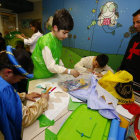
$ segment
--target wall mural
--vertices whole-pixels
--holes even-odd
[[[98,21],[98,25],[101,26],[102,26],[103,30],[107,33],[112,33],[110,34],[115,35],[115,29],[119,27],[121,27],[123,26],[119,23],[117,23],[117,19],[119,18],[119,12],[117,12],[118,8],[118,5],[112,1],[110,1],[106,3],[102,6],[101,6],[99,15],[98,16],[98,20],[95,20],[93,20],[91,24],[86,28],[89,29],[91,28],[89,27],[96,25],[97,23],[97,21]],[[96,11],[96,9],[93,9],[92,12],[95,13]],[[98,3],[97,4],[98,6]]]
[[[91,55],[92,52],[99,53],[104,53],[112,55],[122,55],[124,54],[127,47],[130,39],[134,33],[133,32],[134,28],[130,27],[131,25],[132,27],[133,19],[132,14],[139,9],[140,0],[135,0],[135,2],[131,1],[133,0],[128,0],[127,3],[125,1],[115,0],[75,0],[59,0],[59,4],[58,2],[57,4],[55,0],[48,1],[50,0],[44,0],[42,1],[43,7],[42,11],[43,29],[45,34],[49,32],[50,32],[49,27],[48,20],[54,13],[57,9],[61,9],[64,8],[68,10],[72,16],[74,21],[74,28],[69,34],[68,38],[63,41],[62,42],[63,46],[69,47],[71,50],[78,54],[82,56]]]

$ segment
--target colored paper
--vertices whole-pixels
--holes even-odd
[[[39,120],[39,126],[42,127],[50,126],[54,125],[55,121],[53,119],[52,121],[48,119],[45,115],[42,114],[37,120]]]
[[[72,102],[72,99],[70,97],[68,108],[68,110],[71,110],[73,111],[81,104],[77,102]]]
[[[51,131],[48,129],[46,129],[45,132],[45,140],[55,140],[57,138],[56,134]]]

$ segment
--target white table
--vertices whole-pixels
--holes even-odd
[[[45,140],[45,129],[47,128],[53,132],[56,133],[58,132],[61,126],[61,124],[67,116],[68,117],[72,112],[73,111],[69,111],[67,106],[54,120],[55,120],[55,124],[53,126],[45,127],[41,127],[40,129],[39,125],[39,121],[37,120],[31,125],[26,128],[24,128],[23,133],[23,140]],[[40,89],[38,89],[37,90],[36,85],[41,83],[44,82],[48,81],[48,82],[52,81],[53,82],[57,82],[58,80],[58,75],[53,76],[55,77],[44,79],[40,79],[34,80],[29,82],[29,86],[28,93],[35,92],[40,92]],[[31,104],[32,103],[31,101],[27,101],[27,105]]]

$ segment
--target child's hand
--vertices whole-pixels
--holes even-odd
[[[31,101],[35,102],[37,101],[33,98],[41,97],[41,95],[39,93],[33,92],[29,94],[26,94],[25,97],[26,99]]]
[[[48,93],[43,93],[41,94],[41,98],[43,98],[47,99],[48,102],[49,98],[49,93],[47,92]]]
[[[93,70],[91,69],[85,69],[88,71],[92,73],[93,73]]]
[[[77,70],[71,69],[70,74],[74,76],[75,78],[79,76],[80,74]]]
[[[95,73],[95,76],[96,74],[98,78],[102,77],[104,75],[101,73]]]

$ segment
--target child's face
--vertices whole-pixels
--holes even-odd
[[[62,41],[63,40],[67,38],[68,36],[69,31],[65,30],[60,30],[56,32],[56,37],[60,40]]]
[[[33,27],[30,23],[30,27],[33,31],[34,33],[35,31],[35,27]]]
[[[19,82],[23,79],[25,79],[25,77],[20,75],[16,75],[12,74],[14,75],[10,75],[7,82],[11,84],[13,84]]]
[[[94,62],[93,60],[93,68],[100,68],[99,64],[96,59]]]

